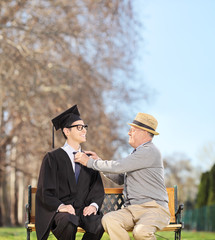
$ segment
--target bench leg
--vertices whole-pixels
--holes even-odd
[[[181,240],[181,229],[177,231],[175,233],[175,240]]]
[[[27,230],[27,240],[30,240],[30,234],[31,232],[28,228]]]

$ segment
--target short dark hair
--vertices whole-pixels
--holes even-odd
[[[61,129],[63,135],[66,140],[67,138],[67,137],[63,131],[63,129]]]
[[[74,122],[70,119],[67,123],[67,125],[63,128],[66,128],[66,126],[69,126]],[[61,129],[63,135],[66,140],[67,138],[67,137],[63,131],[63,129]],[[69,129],[70,129],[70,128],[69,127]]]

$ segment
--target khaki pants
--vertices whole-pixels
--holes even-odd
[[[131,205],[122,209],[105,214],[102,220],[102,224],[105,230],[109,235],[111,240],[130,240],[130,238],[127,231],[133,230],[133,235],[135,240],[155,240],[156,238],[154,234],[157,230],[160,230],[169,224],[170,216],[169,209],[167,209],[158,204],[154,201],[152,201],[139,205]]]

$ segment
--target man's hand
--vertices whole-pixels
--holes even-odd
[[[97,211],[96,207],[91,205],[89,206],[84,208],[83,213],[84,216],[88,216],[92,214],[96,215]]]
[[[60,212],[67,212],[71,214],[76,215],[75,212],[75,210],[72,205],[61,205],[58,210]]]
[[[95,160],[99,159],[99,157],[95,152],[89,151],[85,151],[85,154],[89,154],[91,159],[92,158]]]
[[[88,163],[89,157],[83,152],[79,152],[75,154],[75,162],[81,163],[82,165],[87,166],[87,161]]]

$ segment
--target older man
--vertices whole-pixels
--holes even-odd
[[[103,217],[102,222],[104,229],[109,235],[111,240],[130,240],[127,230],[128,231],[133,229],[133,235],[136,240],[148,239],[152,240],[156,239],[155,232],[165,227],[169,223],[170,217],[168,206],[168,197],[164,181],[164,170],[163,163],[160,152],[152,142],[153,136],[159,134],[156,130],[158,124],[156,119],[151,115],[144,113],[138,113],[136,117],[132,123],[130,123],[131,127],[128,133],[129,137],[129,143],[134,149],[132,153],[125,158],[117,160],[101,160],[94,152],[88,151],[91,155],[90,157],[83,153],[78,153],[76,156],[75,161],[93,169],[104,172],[107,177],[119,184],[124,184],[125,208],[117,211],[108,213]]]

